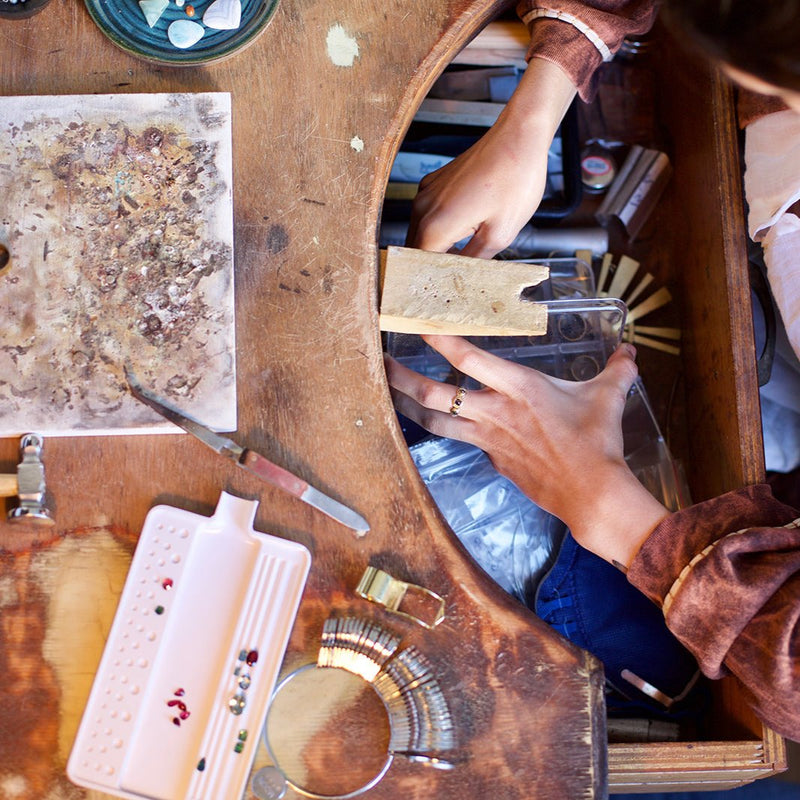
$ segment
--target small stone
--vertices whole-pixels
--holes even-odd
[[[246,705],[246,698],[241,694],[237,694],[230,698],[228,703],[230,712],[236,715],[241,715]]]
[[[139,6],[149,26],[153,28],[169,5],[169,0],[139,0]]]
[[[195,15],[195,9],[193,5],[187,5],[185,8],[185,13],[190,17],[194,17]]]
[[[243,742],[239,741],[234,745],[234,752],[239,753],[243,751],[244,746]]]
[[[176,47],[181,49],[185,49],[190,47],[197,43],[203,36],[204,30],[203,26],[198,23],[191,20],[179,19],[171,23],[167,31],[168,37],[171,43]]]
[[[197,765],[197,770],[201,772],[205,770],[206,764],[206,760],[205,758],[201,758]]]
[[[158,615],[162,615],[164,612],[164,607],[160,605],[159,605],[155,607],[155,613]]]
[[[206,10],[203,16],[203,23],[210,28],[221,30],[231,30],[236,29],[240,26],[241,18],[241,0],[215,0]]]
[[[248,666],[253,666],[258,660],[258,650],[252,650],[247,653],[246,662]]]

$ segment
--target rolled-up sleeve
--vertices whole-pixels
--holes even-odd
[[[727,494],[669,516],[652,532],[629,567],[628,580],[662,608],[667,626],[697,659],[702,671],[713,679],[731,673],[738,678],[752,707],[767,724],[786,737],[800,741],[800,512],[777,501],[765,484]]]
[[[601,63],[611,59],[627,36],[641,35],[650,30],[658,11],[658,0],[588,0],[582,3],[571,0],[522,0],[517,7],[517,14],[529,28],[531,40],[527,55],[528,59],[535,57],[546,59],[560,66],[574,82],[582,99],[588,101],[592,99],[596,90],[595,74]]]

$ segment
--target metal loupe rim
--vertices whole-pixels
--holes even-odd
[[[337,794],[323,794],[312,791],[301,786],[290,779],[281,767],[270,745],[267,731],[269,720],[269,711],[263,729],[262,735],[265,746],[273,764],[283,777],[289,787],[298,794],[313,800],[346,800],[357,797],[373,788],[381,781],[388,771],[394,759],[394,753],[387,750],[387,758],[378,772],[364,785],[347,793]],[[285,676],[276,686],[273,692],[271,702],[288,683],[299,675],[311,669],[319,670],[336,669],[332,667],[321,667],[312,661],[297,668]],[[370,683],[354,673],[347,672],[361,680],[374,691],[381,701],[386,711],[390,729],[392,725],[391,715],[382,698]]]

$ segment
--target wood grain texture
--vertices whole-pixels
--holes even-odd
[[[665,203],[673,235],[663,237],[663,247],[676,277],[676,300],[685,323],[682,347],[687,402],[687,432],[691,447],[686,463],[694,499],[699,501],[765,478],[753,332],[740,161],[733,89],[722,75],[669,39],[660,57],[658,91],[661,117],[672,141],[681,143],[672,153],[674,172]]]
[[[545,305],[524,301],[523,291],[548,279],[549,269],[544,266],[505,261],[499,269],[496,261],[467,257],[449,253],[430,253],[406,247],[390,247],[381,252],[381,281],[379,323],[380,330],[410,334],[432,333],[473,336],[541,335],[547,333],[547,311]]]
[[[0,21],[0,91],[4,94],[59,94],[184,91],[232,92],[239,440],[366,515],[373,529],[363,538],[229,464],[186,435],[47,439],[44,450],[50,505],[58,523],[54,532],[0,526],[0,793],[23,800],[84,797],[64,777],[65,760],[139,530],[149,508],[159,502],[210,515],[222,490],[261,501],[255,527],[302,542],[312,550],[312,571],[287,655],[286,669],[314,659],[323,620],[334,610],[368,615],[397,631],[431,660],[452,706],[459,744],[457,769],[447,774],[398,760],[370,797],[603,797],[607,780],[602,670],[592,657],[567,645],[475,568],[444,523],[419,478],[398,429],[383,370],[377,318],[377,224],[390,163],[417,104],[448,60],[504,3],[490,0],[437,0],[433,2],[283,0],[270,26],[253,45],[226,61],[200,68],[173,68],[135,60],[114,47],[94,25],[78,0],[53,0],[41,14],[21,22]],[[367,562],[445,596],[448,619],[431,633],[356,598],[353,590]],[[356,42],[359,51],[351,67],[336,66],[327,50],[326,35],[337,24]],[[19,442],[0,440],[0,472],[14,472]]]

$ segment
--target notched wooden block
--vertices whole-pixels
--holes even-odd
[[[446,253],[436,253],[401,247],[390,247],[381,252],[382,290],[379,319],[381,330],[403,333],[430,333],[464,335],[542,335],[547,330],[547,311],[545,305],[524,299],[522,293],[526,289],[537,285],[550,276],[546,266],[474,258]]]

